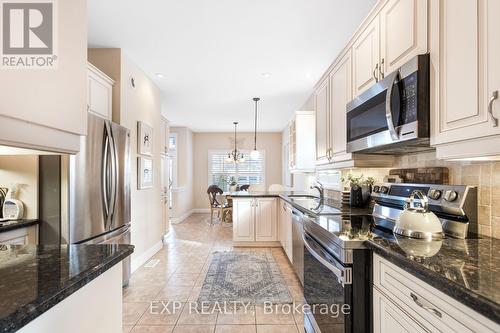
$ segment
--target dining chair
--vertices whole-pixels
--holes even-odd
[[[221,223],[225,221],[228,222],[231,217],[232,219],[232,205],[222,198],[223,190],[216,185],[210,185],[207,190],[207,193],[209,198],[211,215],[210,218],[210,224],[213,224],[214,212],[216,212],[219,219]]]

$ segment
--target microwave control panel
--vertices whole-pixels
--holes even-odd
[[[401,105],[400,124],[407,124],[413,122],[417,120],[417,107],[418,109],[417,100],[417,72],[414,72],[400,81],[401,97]]]

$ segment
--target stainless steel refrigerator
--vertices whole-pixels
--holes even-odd
[[[130,227],[131,223],[130,206],[130,133],[128,129],[110,121],[88,113],[88,135],[81,138],[81,146],[79,154],[69,157],[68,178],[68,217],[67,230],[63,230],[62,234],[68,236],[68,243],[91,244],[109,243],[124,244],[130,244]],[[127,286],[130,275],[130,256],[123,261],[123,283]]]

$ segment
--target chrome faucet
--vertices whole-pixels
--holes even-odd
[[[317,189],[319,192],[320,196],[320,200],[323,201],[324,199],[324,189],[323,185],[319,182],[317,180],[316,185],[310,187],[310,189]]]

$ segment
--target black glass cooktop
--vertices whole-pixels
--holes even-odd
[[[321,200],[313,198],[289,198],[293,203],[317,215],[330,215],[341,214],[341,210],[331,206],[324,204]]]

